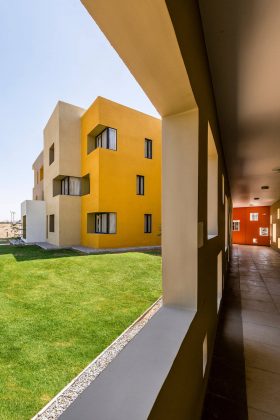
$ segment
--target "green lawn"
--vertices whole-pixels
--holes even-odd
[[[42,407],[159,297],[161,293],[161,256],[146,253],[133,253],[84,256],[73,251],[44,251],[34,246],[22,247],[0,246],[0,419],[30,419]]]

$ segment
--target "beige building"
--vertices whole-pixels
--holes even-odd
[[[81,200],[79,190],[76,195],[64,195],[60,194],[61,180],[66,177],[73,177],[73,182],[75,182],[75,178],[80,178],[81,174],[80,140],[81,134],[81,116],[84,112],[84,109],[59,101],[55,108],[44,130],[44,197],[46,204],[46,240],[55,245],[72,246],[80,243],[81,221]]]
[[[44,173],[44,163],[43,150],[39,155],[35,161],[32,166],[32,168],[34,172],[34,179],[33,196],[33,200],[44,200],[44,189],[43,185]]]

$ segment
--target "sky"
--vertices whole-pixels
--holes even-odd
[[[0,0],[0,173],[0,220],[10,220],[10,211],[16,211],[16,219],[20,219],[20,203],[27,199],[32,199],[33,175],[32,164],[42,149],[43,143],[43,130],[58,100],[64,101],[87,109],[97,96],[102,96],[155,116],[159,116],[149,100],[88,13],[79,0]]]

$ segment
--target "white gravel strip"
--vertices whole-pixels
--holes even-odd
[[[162,299],[160,298],[130,326],[108,347],[95,359],[75,378],[58,394],[38,413],[31,420],[54,420],[59,418],[59,417],[70,405],[93,381],[106,367],[128,343],[145,325],[154,314],[159,310],[162,305]]]

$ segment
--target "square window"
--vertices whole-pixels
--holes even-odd
[[[250,213],[250,221],[258,221],[258,213]]]
[[[117,151],[117,130],[113,128],[108,127],[95,137],[95,148],[101,148],[113,150]]]

